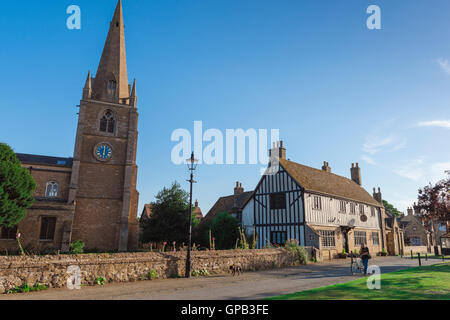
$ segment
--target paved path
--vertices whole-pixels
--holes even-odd
[[[235,300],[258,299],[310,289],[327,285],[346,282],[361,277],[349,275],[349,259],[330,262],[263,271],[246,273],[238,277],[226,275],[186,279],[167,279],[148,281],[142,281],[130,283],[117,283],[100,286],[84,287],[80,290],[56,289],[26,294],[0,295],[0,300],[33,299],[56,300],[76,300],[80,299],[93,300],[123,300],[127,299],[140,300]],[[371,260],[370,263],[380,266],[382,273],[390,272],[418,265],[417,260],[403,259],[399,257],[378,257]],[[431,260],[423,261],[422,265],[428,265],[442,262],[439,260]]]

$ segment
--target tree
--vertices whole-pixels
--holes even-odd
[[[201,246],[209,248],[210,244],[209,239],[209,233],[211,229],[212,221],[204,218],[195,228],[193,234],[193,241],[196,243],[201,245]]]
[[[156,201],[152,203],[152,212],[150,218],[143,221],[142,226],[143,229],[141,239],[142,242],[157,242],[166,241],[171,244],[174,240],[178,243],[187,243],[189,220],[188,212],[189,210],[189,193],[182,189],[178,183],[174,182],[170,188],[163,188],[156,196]],[[197,224],[197,218],[193,213],[192,216],[193,225]]]
[[[434,185],[430,183],[426,186],[418,190],[418,202],[415,209],[419,211],[424,218],[429,221],[431,220],[445,222],[450,221],[450,171],[446,171],[447,177],[439,181]]]
[[[240,237],[238,220],[226,212],[218,214],[211,224],[211,229],[212,235],[215,239],[215,248],[221,250],[225,250],[234,248],[236,244],[236,240]]]
[[[34,203],[33,193],[36,187],[36,185],[29,171],[22,167],[13,150],[7,145],[3,143],[0,143],[0,227],[10,228],[18,225],[21,220],[26,216],[26,210]]]
[[[391,204],[388,201],[384,200],[383,201],[383,205],[385,209],[386,212],[392,215],[394,215],[398,217],[401,215],[401,212]]]

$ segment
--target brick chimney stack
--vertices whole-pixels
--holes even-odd
[[[324,162],[324,163],[322,167],[322,169],[323,171],[331,173],[331,167],[329,167],[329,163],[325,161]]]
[[[198,200],[195,201],[195,206],[193,207],[198,208],[198,203],[199,205]]]
[[[283,145],[283,141],[277,141],[276,143],[274,142],[272,147],[269,151],[269,157],[273,156],[272,155],[276,156],[281,159],[286,159],[286,150]]]
[[[244,191],[243,187],[242,189],[242,184],[237,181],[236,183],[236,187],[234,189],[234,195],[236,196],[242,194]]]
[[[412,208],[408,207],[407,210],[408,217],[409,216],[413,216],[413,208],[411,207]]]
[[[351,173],[351,179],[356,183],[361,186],[362,185],[361,174],[360,169],[358,163],[356,163],[356,167],[352,162]]]
[[[421,214],[420,210],[417,205],[415,201],[412,208],[414,212],[414,215],[419,216],[421,216]]]
[[[377,193],[374,187],[373,190],[373,198],[381,204],[382,204],[382,195],[380,189],[380,187],[378,187],[378,191]]]

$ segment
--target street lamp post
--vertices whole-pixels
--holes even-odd
[[[189,217],[189,221],[188,242],[188,246],[186,264],[186,271],[185,275],[186,279],[191,277],[191,260],[192,238],[192,195],[193,183],[195,183],[194,178],[193,172],[196,168],[197,166],[198,160],[194,158],[194,153],[193,151],[190,158],[186,160],[187,162],[188,168],[190,172],[190,180],[186,180],[191,183],[190,184],[190,194]]]

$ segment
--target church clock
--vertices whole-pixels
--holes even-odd
[[[106,143],[99,143],[94,149],[94,154],[97,159],[101,161],[106,161],[111,159],[112,155],[112,149],[110,145]]]

